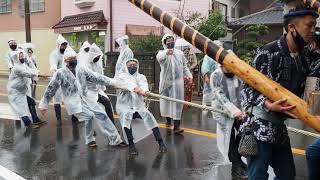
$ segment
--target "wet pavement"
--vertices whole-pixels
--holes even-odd
[[[216,123],[212,118],[210,113],[204,113],[197,109],[191,108],[183,114],[183,122],[182,126],[189,129],[183,136],[179,136],[173,135],[169,129],[161,128],[161,132],[168,149],[168,153],[163,155],[158,155],[158,146],[152,135],[138,142],[136,146],[139,152],[139,156],[133,159],[128,158],[128,153],[127,148],[117,148],[108,146],[106,138],[97,130],[97,140],[98,148],[94,150],[86,147],[84,137],[84,125],[80,124],[74,125],[64,109],[63,110],[63,124],[62,128],[56,128],[53,106],[49,106],[49,110],[45,116],[39,115],[41,119],[45,120],[49,123],[37,130],[26,132],[24,127],[17,121],[4,119],[0,119],[0,165],[12,171],[26,179],[126,179],[136,179],[140,180],[147,179],[159,180],[166,179],[217,179],[216,165],[220,163],[222,158],[217,148],[215,134]],[[308,145],[315,139],[297,134],[290,133],[292,147],[296,148],[294,152],[294,158],[296,166],[297,175],[297,179],[306,179],[306,165],[304,151]],[[0,103],[8,103],[6,92],[6,78],[0,78]],[[160,117],[158,103],[152,101],[149,108],[159,122],[161,127],[165,120]],[[35,93],[36,100],[40,100],[46,85],[47,81],[41,81],[37,87]],[[309,129],[297,121],[290,121],[289,126],[305,129]],[[116,97],[110,96],[114,104]],[[117,125],[119,128],[119,121]]]

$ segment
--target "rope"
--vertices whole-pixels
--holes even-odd
[[[172,98],[149,92],[148,91],[148,96],[153,97],[160,98],[158,99],[163,99],[175,102],[184,104],[197,108],[204,110],[208,110],[218,112],[223,114],[227,114],[224,111],[216,109],[212,107],[207,106],[189,102]],[[287,126],[288,131],[299,134],[316,138],[320,138],[320,134],[318,134],[303,130]],[[159,100],[157,99],[147,98],[146,100],[147,108],[149,107],[150,101],[154,101],[159,102]],[[117,96],[114,94],[106,94],[109,96]]]
[[[212,111],[217,112],[224,114],[228,114],[224,111],[211,107],[203,105],[201,105],[194,103],[181,100],[172,98],[149,92],[147,92],[147,95],[153,97],[159,98],[160,99],[164,99],[169,101],[173,101],[174,102],[183,104],[193,107],[198,108],[204,110]]]
[[[316,138],[320,138],[320,134],[313,133],[308,131],[306,131],[299,129],[291,127],[287,127],[288,130],[295,133],[304,135],[309,136]]]

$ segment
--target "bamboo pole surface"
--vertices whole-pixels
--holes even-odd
[[[306,102],[280,85],[241,60],[236,55],[228,53],[221,47],[217,46],[209,39],[176,18],[161,9],[154,4],[147,0],[127,0],[170,29],[176,34],[180,36],[192,44],[213,59],[224,66],[225,68],[239,77],[249,85],[273,101],[276,101],[284,98],[287,99],[285,106],[295,105],[297,107],[291,111],[293,113],[302,121],[309,126],[318,132],[320,132],[320,118],[312,115],[308,111],[308,106]],[[303,0],[307,3],[313,3],[313,7],[320,7],[318,2],[313,1]]]

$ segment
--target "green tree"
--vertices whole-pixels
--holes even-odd
[[[160,49],[162,48],[161,39],[162,38],[158,36],[153,33],[151,33],[146,36],[142,36],[136,37],[138,36],[133,36],[129,34],[129,45],[131,49],[135,52],[156,52]]]
[[[238,50],[237,52],[240,58],[241,59],[248,63],[250,63],[252,60],[254,56],[254,53],[256,49],[262,46],[267,43],[264,41],[260,39],[262,39],[261,37],[265,35],[269,34],[269,30],[268,26],[261,24],[256,24],[258,25],[254,25],[248,26],[245,30],[245,34],[249,37],[246,39],[241,40],[238,44]]]
[[[94,31],[90,33],[91,37],[96,45],[104,52],[104,40],[105,42],[104,37],[106,36],[100,36],[98,31]]]
[[[184,18],[184,22],[191,27],[197,30],[198,30],[202,22],[206,20],[206,19],[200,12],[194,11],[196,12],[188,12],[187,16],[185,17]]]
[[[216,11],[211,11],[209,14],[208,18],[204,19],[201,23],[200,21],[199,27],[197,30],[204,35],[212,40],[216,40],[227,35],[228,29],[224,20],[223,16],[220,12]]]
[[[71,33],[70,38],[69,36],[69,41],[71,45],[71,46],[74,50],[79,51],[81,44],[79,44],[79,42],[80,38],[78,33]]]

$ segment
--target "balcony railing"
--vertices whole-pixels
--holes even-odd
[[[84,8],[91,7],[95,4],[96,0],[74,0],[75,5],[80,8]]]

